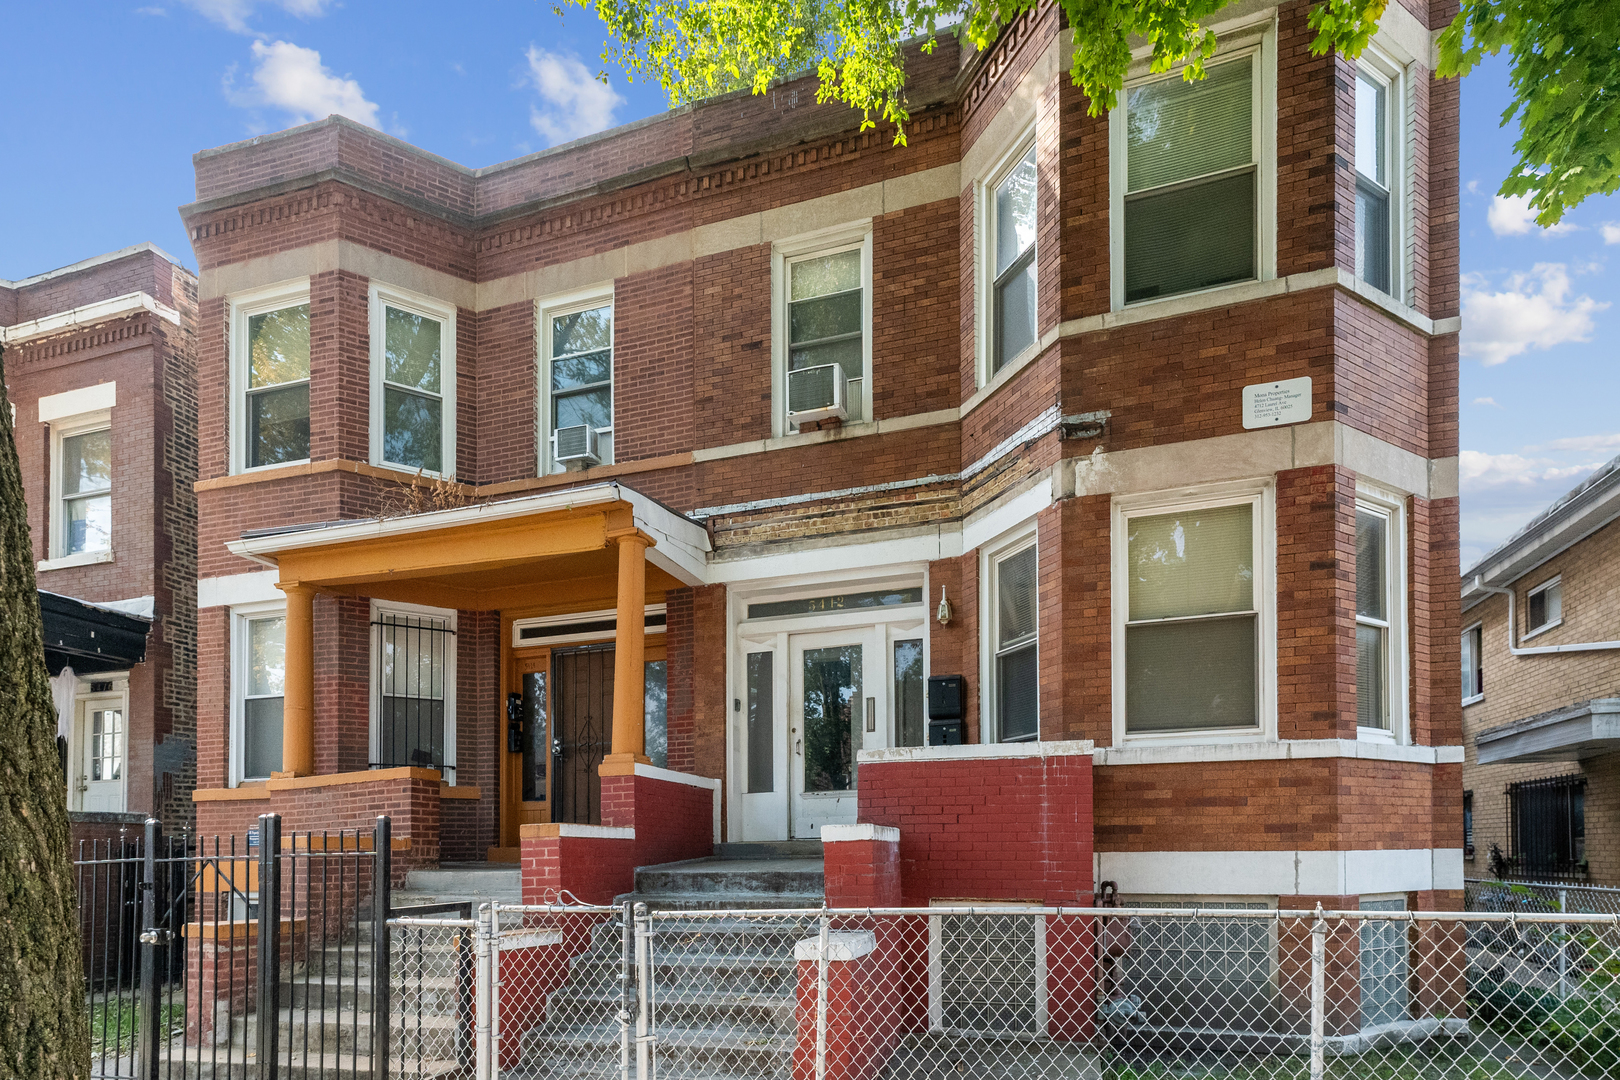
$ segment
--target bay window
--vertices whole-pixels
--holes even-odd
[[[1401,223],[1400,181],[1401,117],[1398,76],[1375,63],[1370,55],[1357,71],[1355,110],[1356,227],[1355,242],[1356,277],[1387,294],[1398,295]]]
[[[310,309],[307,282],[258,291],[232,300],[232,472],[237,472],[305,461],[310,453]]]
[[[1405,613],[1403,503],[1395,494],[1377,494],[1359,482],[1356,510],[1356,653],[1357,727],[1362,738],[1403,740],[1406,709]]]
[[[374,285],[371,290],[371,453],[374,464],[445,476],[455,473],[455,309],[425,298]]]
[[[993,741],[1006,742],[1030,741],[1039,738],[1038,602],[1037,551],[1033,534],[988,558],[989,580],[993,607],[991,613],[991,712]]]
[[[993,188],[993,212],[989,214],[994,255],[991,310],[991,374],[999,370],[1037,342],[1036,235],[1036,148],[1031,144]]]

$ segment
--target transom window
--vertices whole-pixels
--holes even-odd
[[[609,464],[613,462],[613,306],[610,297],[570,311],[547,313],[543,332],[547,367],[544,375],[545,415],[548,426],[546,451],[552,472],[572,465]],[[556,432],[587,427],[594,433],[594,459],[574,455],[582,447],[557,445]]]
[[[419,297],[409,297],[375,285],[371,292],[372,316],[372,456],[377,464],[441,475],[454,474],[454,386],[455,376],[454,309]]]
[[[1124,297],[1128,304],[1260,277],[1260,152],[1257,53],[1209,64],[1205,80],[1187,83],[1176,73],[1128,87],[1125,94]]]
[[[1259,497],[1236,503],[1125,515],[1124,630],[1125,733],[1136,734],[1253,729],[1261,723],[1261,611]]]
[[[992,637],[994,732],[996,742],[1032,741],[1039,737],[1038,603],[1037,552],[1033,535],[1017,548],[991,558],[994,611]]]
[[[108,551],[111,547],[111,502],[112,442],[110,428],[105,428],[62,435],[59,441],[59,524],[56,557],[62,557]]]
[[[245,467],[250,469],[307,460],[310,448],[310,308],[307,302],[247,316],[246,415]]]
[[[1036,250],[1036,203],[1037,181],[1035,148],[1032,144],[994,188],[993,211],[994,279],[992,285],[992,374],[1035,344],[1037,327]]]
[[[788,369],[792,371],[835,364],[843,371],[849,412],[845,419],[852,422],[860,419],[861,384],[864,374],[864,298],[861,251],[859,247],[830,254],[810,256],[789,262],[789,348]]]
[[[1527,610],[1527,633],[1532,633],[1551,628],[1561,623],[1562,615],[1561,588],[1561,578],[1554,578],[1531,591],[1528,597]]]
[[[1356,170],[1356,273],[1360,280],[1391,295],[1397,291],[1399,250],[1399,137],[1401,130],[1397,80],[1364,65],[1358,71],[1356,90],[1355,166]]]

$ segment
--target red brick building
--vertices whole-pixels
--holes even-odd
[[[173,828],[191,824],[195,781],[196,545],[196,276],[154,245],[141,244],[18,281],[0,281],[0,335],[34,548],[50,675],[56,677],[66,771],[65,793],[78,836],[106,837],[153,814]]]
[[[815,97],[811,80],[677,110],[518,160],[473,171],[338,117],[196,155],[197,201],[181,210],[200,264],[198,813],[204,831],[238,830],[271,808],[297,827],[361,826],[388,808],[408,864],[524,857],[532,882],[612,895],[629,866],[705,853],[712,844],[824,837],[880,869],[828,865],[828,881],[881,881],[875,894],[919,903],[945,895],[1077,902],[1107,878],[1129,899],[1458,906],[1462,888],[1457,566],[1457,85],[1433,80],[1433,37],[1452,7],[1394,3],[1362,61],[1311,55],[1306,3],[1233,6],[1205,83],[1151,76],[1142,56],[1114,114],[1088,117],[1054,9],[1024,15],[983,55],[950,42],[911,63],[906,146]],[[961,745],[929,747],[929,676],[959,676]]]

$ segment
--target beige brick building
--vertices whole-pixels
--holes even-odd
[[[1616,458],[1462,575],[1463,675],[1468,876],[1489,876],[1495,867],[1514,877],[1588,880],[1602,885],[1620,885],[1620,520],[1620,460]]]

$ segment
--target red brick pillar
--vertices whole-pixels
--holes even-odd
[[[831,908],[897,907],[901,905],[901,892],[899,855],[900,833],[898,828],[868,824],[824,826],[822,831],[826,904]]]
[[[257,924],[252,921],[190,923],[185,926],[187,965],[186,1022],[187,1042],[196,1045],[208,1045],[216,1041],[215,1028],[217,1023],[248,1014],[255,1007],[257,983]],[[229,1028],[218,1035],[218,1040],[229,1040]]]
[[[828,934],[825,1045],[825,1080],[868,1080],[877,1076],[898,1043],[902,1030],[882,993],[886,976],[873,932],[840,930]],[[800,941],[795,948],[797,967],[796,1039],[793,1060],[793,1080],[815,1080],[818,1037],[820,937]]]

